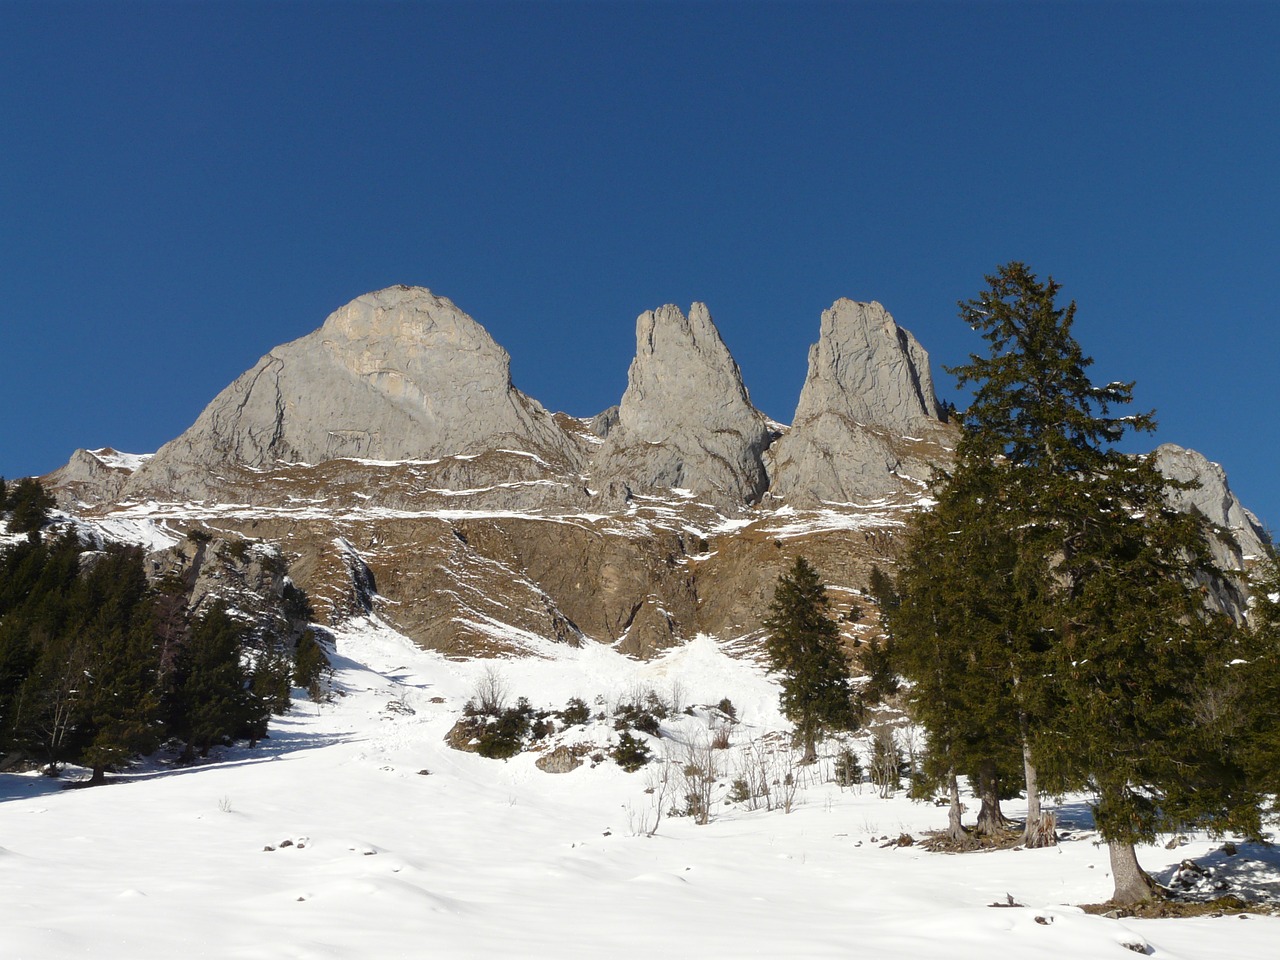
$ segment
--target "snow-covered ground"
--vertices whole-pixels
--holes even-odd
[[[950,958],[1124,958],[1134,947],[1158,958],[1275,960],[1280,942],[1280,919],[1253,916],[1147,921],[1103,919],[1063,904],[1104,901],[1111,889],[1105,848],[1094,845],[1082,803],[1060,808],[1061,821],[1083,827],[1057,848],[949,856],[881,842],[941,825],[945,810],[814,781],[802,789],[791,814],[717,803],[711,824],[664,818],[655,836],[637,835],[640,820],[652,815],[652,769],[628,774],[609,761],[557,776],[537,770],[531,753],[504,762],[453,751],[442,740],[489,663],[452,661],[418,650],[385,626],[353,622],[339,632],[336,683],[342,694],[327,704],[299,703],[258,747],[229,749],[205,765],[183,769],[153,763],[113,785],[76,791],[39,776],[0,775],[0,955],[8,960],[227,958],[416,958],[783,957]],[[561,707],[571,695],[607,703],[646,687],[696,706],[731,697],[738,711],[737,743],[780,726],[774,686],[752,664],[730,658],[704,637],[655,662],[639,663],[597,646],[552,657],[500,662],[501,680],[536,706]],[[1246,845],[1237,857],[1209,856],[1221,843],[1195,837],[1181,849],[1141,849],[1142,863],[1164,880],[1183,858],[1209,859],[1241,890],[1280,890],[1276,856]],[[667,741],[693,735],[701,721],[681,716],[664,725]],[[604,724],[580,735],[606,743],[610,732]],[[1025,908],[992,908],[1011,896]],[[734,748],[722,752],[732,779]]]

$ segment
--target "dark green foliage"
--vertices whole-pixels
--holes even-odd
[[[1165,505],[1166,481],[1149,460],[1119,454],[1111,446],[1127,429],[1150,430],[1155,423],[1149,414],[1115,417],[1110,410],[1131,400],[1132,384],[1093,386],[1085,372],[1091,363],[1070,334],[1076,306],[1056,306],[1057,283],[1042,283],[1020,263],[1011,263],[987,279],[991,288],[961,306],[961,318],[987,340],[991,351],[952,372],[975,388],[953,472],[937,490],[937,509],[919,516],[886,617],[902,672],[913,681],[911,707],[930,732],[932,776],[941,779],[958,770],[977,771],[986,812],[1021,755],[1030,799],[1040,773],[1054,789],[1092,789],[1099,832],[1114,846],[1149,840],[1159,830],[1186,823],[1255,830],[1256,808],[1230,728],[1233,651],[1238,650],[1239,634],[1225,617],[1213,613],[1198,585],[1222,577],[1209,560],[1199,520]]]
[[[736,708],[729,698],[725,697],[718,703],[717,708],[725,717],[732,721],[736,721]]]
[[[265,714],[281,715],[289,712],[291,705],[291,683],[295,668],[294,661],[280,645],[272,643],[263,651],[259,653],[251,674],[250,689],[253,696],[262,707]]]
[[[644,741],[634,737],[628,731],[624,731],[620,734],[618,742],[611,751],[612,757],[625,772],[634,772],[647,763],[651,757],[650,749]]]
[[[329,659],[318,639],[314,630],[306,630],[300,638],[295,649],[292,675],[293,683],[306,689],[313,700],[318,699],[323,691],[323,682],[332,670]]]
[[[897,693],[901,686],[896,663],[892,636],[883,640],[872,640],[862,655],[862,667],[867,678],[860,691],[862,702],[865,706],[873,706],[882,703]]]
[[[286,581],[283,588],[283,600],[282,611],[287,620],[292,624],[307,624],[314,621],[315,613],[308,594],[291,581]]]
[[[852,749],[846,747],[836,756],[833,772],[834,778],[837,784],[843,787],[853,786],[862,783],[863,772],[857,756]]]
[[[667,705],[651,690],[642,695],[637,692],[630,699],[620,701],[615,710],[615,729],[621,731],[632,728],[655,737],[660,736],[660,721],[668,716]]]
[[[265,711],[251,691],[251,677],[242,660],[242,649],[248,634],[248,626],[231,615],[225,604],[218,602],[196,622],[177,659],[171,702],[170,723],[175,733],[203,757],[211,747],[239,737],[260,735]]]
[[[9,529],[15,533],[32,533],[40,530],[48,518],[48,512],[55,504],[55,500],[39,481],[33,478],[24,478],[17,481],[7,492],[5,501],[10,512]]]
[[[973,401],[961,417],[963,436],[957,451],[961,459],[986,464],[1001,456],[1014,465],[1033,468],[1035,480],[1090,474],[1108,460],[1110,447],[1128,430],[1153,431],[1154,419],[1151,413],[1113,417],[1110,408],[1131,403],[1133,383],[1112,383],[1097,388],[1085,373],[1093,361],[1085,356],[1071,333],[1077,304],[1059,307],[1055,301],[1061,288],[1052,278],[1042,283],[1023,263],[1011,262],[985,278],[990,287],[974,299],[959,303],[961,320],[989,342],[988,356],[971,355],[969,363],[947,371],[956,375],[960,386],[975,385]]]
[[[1247,641],[1224,670],[1224,676],[1211,700],[1204,705],[1234,728],[1239,755],[1254,786],[1271,797],[1272,812],[1280,812],[1280,719],[1276,706],[1280,701],[1280,560],[1274,553],[1259,562],[1249,579],[1254,602]]]
[[[652,713],[647,710],[630,705],[621,706],[617,712],[614,726],[615,730],[624,731],[629,728],[633,728],[647,734],[654,736],[660,736],[660,724],[658,718]]]
[[[264,736],[270,714],[287,711],[291,662],[276,639],[267,633],[250,643],[251,630],[218,609],[193,626],[189,621],[184,583],[173,577],[148,585],[139,549],[113,546],[87,551],[72,530],[43,539],[36,535],[0,551],[0,754],[9,762],[77,763],[92,766],[95,780],[170,737],[184,738],[192,751],[234,738]],[[25,487],[27,502],[39,502],[37,485]],[[9,486],[6,497],[12,505],[15,488]]]
[[[535,713],[528,700],[521,696],[515,706],[503,709],[495,716],[486,717],[484,726],[475,732],[476,752],[483,757],[494,759],[506,759],[520,753],[531,734]]]
[[[798,557],[792,567],[780,577],[764,625],[767,631],[765,647],[772,671],[781,674],[781,709],[795,725],[804,750],[804,763],[816,759],[816,741],[823,731],[849,729],[856,726],[857,718],[848,662],[841,647],[836,623],[827,615],[829,604],[825,589],[817,573],[803,557]]]
[[[584,725],[590,718],[590,711],[585,701],[577,697],[572,697],[567,702],[565,707],[559,715],[563,723],[567,726]]]

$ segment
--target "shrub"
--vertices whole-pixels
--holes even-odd
[[[534,712],[527,699],[520,697],[515,707],[504,709],[490,718],[476,735],[476,752],[483,757],[494,759],[506,759],[520,753],[527,738],[531,735]]]
[[[834,779],[839,786],[844,787],[856,785],[862,782],[863,773],[857,756],[852,749],[846,747],[837,755],[834,766]]]
[[[624,731],[620,735],[618,744],[611,751],[613,758],[623,770],[630,773],[639,769],[647,763],[651,757],[650,749],[645,742],[634,737],[628,732]]]
[[[724,697],[717,706],[717,709],[725,716],[732,721],[736,721],[736,709],[730,698]]]
[[[573,697],[568,700],[564,709],[558,713],[562,721],[567,726],[582,725],[587,723],[590,718],[590,711],[586,703],[581,698]]]

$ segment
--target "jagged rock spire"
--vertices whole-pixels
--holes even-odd
[[[772,492],[801,504],[819,501],[846,502],[893,493],[903,488],[904,461],[911,457],[898,440],[934,429],[940,421],[941,411],[934,391],[927,353],[910,333],[898,326],[881,304],[839,299],[821,317],[819,340],[810,348],[808,372],[791,429],[772,449]]]
[[[591,468],[593,486],[642,492],[682,487],[701,497],[729,505],[739,505],[756,500],[766,489],[767,477],[761,458],[771,436],[764,416],[752,405],[737,366],[720,336],[704,303],[693,303],[687,316],[673,304],[642,314],[637,321],[637,352],[628,372],[628,384],[617,413],[617,424],[612,426]]]

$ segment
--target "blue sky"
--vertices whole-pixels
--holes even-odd
[[[1280,354],[1274,287],[1280,272],[1280,3],[1067,3],[29,3],[0,1],[0,476],[50,471],[79,446],[151,451],[186,428],[213,395],[274,345],[306,334],[348,299],[392,283],[422,284],[456,301],[511,352],[515,383],[550,408],[588,416],[619,400],[634,347],[635,315],[667,302],[707,301],[759,407],[784,422],[792,416],[821,311],[839,296],[880,301],[930,349],[942,396],[965,402],[942,369],[983,345],[957,318],[956,301],[976,294],[997,264],[1019,258],[1079,302],[1076,336],[1096,361],[1095,380],[1136,379],[1138,406],[1158,410],[1161,441],[1181,442],[1224,464],[1240,497],[1270,524],[1280,524],[1275,373]]]

